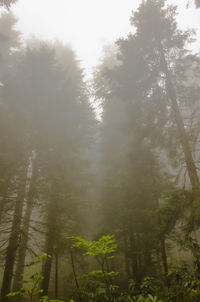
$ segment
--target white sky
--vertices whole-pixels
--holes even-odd
[[[13,6],[12,10],[19,19],[17,28],[22,32],[26,39],[29,35],[34,35],[42,39],[49,40],[60,40],[66,44],[70,44],[75,51],[83,66],[89,74],[92,68],[97,64],[102,52],[103,46],[112,43],[121,36],[125,36],[132,30],[129,21],[131,11],[136,9],[141,0],[19,0],[17,4]],[[168,0],[168,2],[178,5],[180,13],[178,20],[180,27],[185,29],[193,27],[199,28],[198,37],[199,44],[195,44],[198,50],[200,47],[200,9],[196,10],[191,6],[189,10],[185,8],[187,0]]]

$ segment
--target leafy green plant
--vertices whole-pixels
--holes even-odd
[[[153,296],[150,294],[146,295],[148,296],[141,295],[133,297],[132,297],[128,295],[121,295],[121,297],[116,301],[123,302],[163,302],[163,300],[161,301],[157,296]]]
[[[114,297],[117,290],[118,290],[118,286],[113,284],[113,281],[119,273],[110,270],[110,260],[113,259],[117,246],[113,235],[104,235],[98,240],[88,241],[79,236],[75,236],[71,237],[73,241],[72,247],[81,249],[84,253],[84,255],[94,257],[97,261],[101,269],[99,270],[94,270],[88,273],[81,276],[81,278],[87,278],[88,280],[86,286],[86,290],[85,294],[87,294],[89,301],[113,301],[113,297]]]
[[[155,291],[155,288],[154,279],[150,277],[145,277],[140,287],[140,290],[142,294],[147,296],[148,295],[153,295]]]
[[[51,299],[47,296],[42,296],[43,291],[44,290],[40,289],[40,284],[44,277],[37,271],[33,273],[32,270],[35,270],[36,266],[39,264],[45,259],[52,256],[45,253],[35,259],[35,261],[27,266],[29,272],[23,275],[27,278],[22,282],[27,286],[23,286],[19,291],[9,293],[6,297],[13,297],[18,296],[25,297],[29,298],[31,302],[59,302],[62,300],[55,299]],[[72,299],[71,302],[73,302]]]
[[[173,269],[170,270],[167,277],[169,281],[170,285],[170,287],[167,294],[166,295],[170,301],[183,302],[181,301],[192,302],[196,302],[200,300],[200,282],[198,278],[191,272],[188,270],[188,266],[184,262],[180,267]]]

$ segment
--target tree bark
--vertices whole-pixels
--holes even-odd
[[[168,266],[167,257],[165,241],[165,233],[164,235],[162,231],[159,237],[160,245],[160,250],[163,267],[165,273],[167,274],[168,272]],[[155,177],[153,164],[151,168],[152,170],[152,179],[153,183],[152,185],[154,189],[155,204],[157,209],[158,210],[159,210],[159,196],[157,188],[156,178]],[[158,224],[159,226],[162,225],[161,220],[160,213],[158,212]]]
[[[48,206],[47,211],[47,229],[46,236],[45,253],[50,256],[45,261],[42,270],[42,275],[44,278],[42,281],[41,286],[42,291],[43,289],[43,295],[48,295],[48,291],[50,279],[52,263],[52,258],[54,253],[54,249],[56,241],[56,233],[57,213],[57,207],[54,198],[56,197],[53,197]]]
[[[178,106],[176,92],[172,83],[171,77],[165,57],[165,56],[162,45],[160,45],[159,48],[161,60],[162,67],[166,77],[167,93],[171,101],[172,106],[177,127],[180,139],[181,144],[183,149],[184,155],[185,160],[189,177],[192,188],[193,191],[196,192],[198,188],[199,184],[199,180],[196,168],[188,139],[187,134],[185,130],[182,117]]]
[[[74,275],[74,279],[76,284],[77,289],[79,289],[79,285],[76,273],[74,259],[72,250],[70,250],[71,261],[73,274]]]
[[[52,264],[52,260],[54,249],[54,241],[52,237],[51,239],[51,233],[49,233],[46,239],[46,246],[45,253],[49,254],[48,255],[43,266],[42,272],[42,276],[45,278],[42,281],[41,286],[42,291],[43,289],[42,295],[48,295],[49,284],[50,280],[51,270]]]
[[[25,167],[22,168],[19,179],[19,185],[17,198],[15,204],[14,212],[14,216],[12,224],[11,232],[10,236],[6,253],[5,266],[2,285],[1,292],[1,301],[4,302],[8,301],[8,298],[6,296],[11,290],[11,285],[13,274],[14,265],[16,256],[17,249],[19,245],[20,237],[20,230],[23,208],[24,200],[24,196],[26,188],[27,175],[27,171],[28,165],[26,161],[25,166]]]
[[[10,178],[6,180],[6,182],[4,190],[2,193],[2,200],[0,202],[0,224],[1,224],[3,212],[4,212],[4,209],[8,201],[8,195],[10,180]]]
[[[58,296],[58,251],[56,247],[55,254],[55,297],[57,300]]]
[[[15,274],[13,285],[13,291],[19,291],[22,286],[23,277],[25,262],[27,248],[28,244],[29,236],[30,220],[34,204],[35,194],[35,182],[37,178],[37,159],[32,158],[32,177],[28,194],[26,211],[24,217],[23,225],[22,230],[21,240],[18,253],[18,259]],[[21,299],[17,296],[17,300]]]
[[[127,234],[124,226],[123,238],[124,244],[124,251],[125,263],[125,267],[127,279],[127,282],[130,278],[131,274],[130,270],[129,255],[129,251],[127,239]]]
[[[166,252],[165,239],[163,235],[161,239],[160,237],[161,251],[162,261],[165,274],[169,273],[168,272],[168,269],[167,256]]]
[[[129,235],[129,236],[131,251],[132,255],[131,256],[132,272],[132,275],[135,280],[139,283],[140,283],[140,281],[138,269],[138,261],[136,252],[135,248],[136,250],[135,238],[133,237],[135,237],[131,229]]]

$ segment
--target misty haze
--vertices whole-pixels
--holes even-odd
[[[0,302],[200,302],[200,0],[15,0],[0,0]]]

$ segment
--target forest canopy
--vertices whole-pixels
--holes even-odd
[[[0,0],[0,6],[4,7],[0,15],[0,262],[1,302],[36,301],[99,302],[103,301],[122,302],[192,302],[200,301],[200,183],[200,54],[191,47],[196,37],[193,29],[181,30],[177,20],[177,7],[164,0],[141,0],[138,9],[130,13],[130,21],[133,31],[125,37],[119,37],[113,45],[109,45],[88,81],[74,49],[59,41],[44,41],[38,38],[22,39],[22,33],[16,28],[17,18],[9,9],[17,1]],[[200,8],[200,3],[196,0],[194,4]]]

